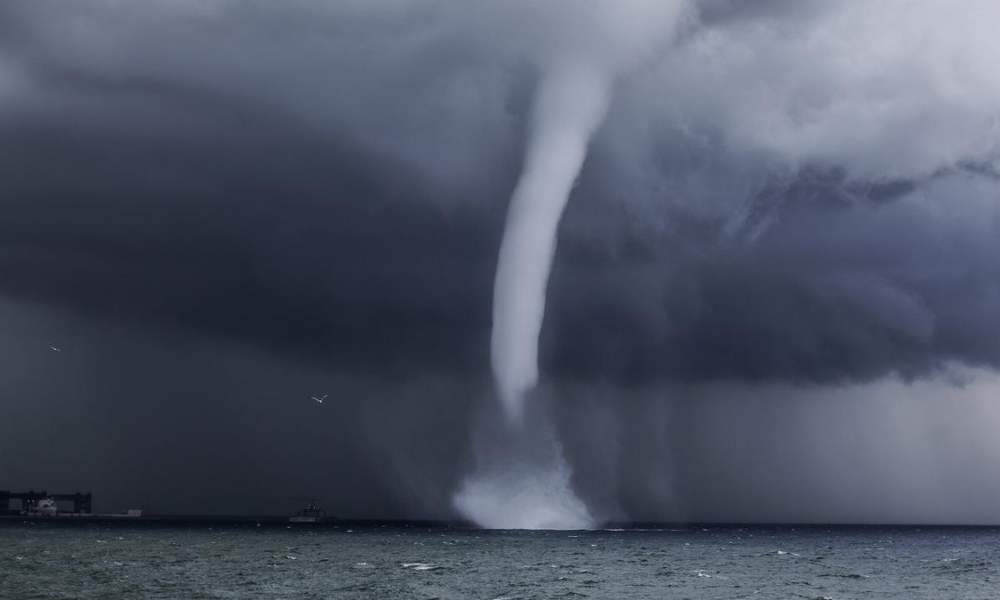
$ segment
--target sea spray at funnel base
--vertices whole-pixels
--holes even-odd
[[[531,392],[531,402],[526,404],[523,423],[516,426],[507,424],[499,406],[489,405],[475,426],[476,470],[465,479],[453,499],[453,506],[464,516],[482,527],[498,529],[586,529],[594,527],[596,521],[585,503],[575,494],[572,483],[572,470],[565,458],[557,433],[548,416],[550,403],[540,390]]]
[[[545,529],[566,530],[594,528],[594,520],[586,506],[573,492],[570,478],[572,473],[562,454],[561,448],[555,442],[551,447],[552,453],[548,461],[536,462],[516,461],[488,470],[483,470],[465,481],[454,500],[457,510],[481,526],[492,529]]]

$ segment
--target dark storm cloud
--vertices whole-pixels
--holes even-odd
[[[103,143],[84,132],[76,150],[42,140],[39,150],[3,161],[12,172],[35,172],[44,163],[62,183],[39,181],[15,184],[2,234],[8,249],[0,262],[7,294],[75,306],[102,314],[179,326],[206,333],[250,340],[294,355],[315,353],[380,366],[397,358],[424,362],[426,356],[462,362],[464,353],[427,352],[416,345],[420,339],[440,335],[461,345],[475,341],[486,317],[493,231],[471,211],[420,210],[416,204],[393,202],[392,193],[348,166],[327,145],[312,155],[303,154],[302,143],[259,133],[236,133],[237,141],[267,152],[241,152],[239,147],[211,144],[200,158],[154,143],[127,139],[108,142],[105,157],[95,158]],[[68,133],[64,130],[47,134],[59,138]],[[405,171],[396,169],[394,175],[405,179]],[[270,161],[270,153],[285,157]],[[274,167],[287,159],[287,168]]]
[[[990,333],[1000,328],[1000,313],[992,309],[1000,295],[1000,263],[995,259],[998,228],[997,189],[993,182],[968,173],[955,173],[921,185],[919,193],[902,184],[854,196],[833,177],[799,180],[783,191],[786,205],[771,212],[768,227],[695,248],[634,239],[621,244],[617,259],[608,251],[602,259],[581,249],[575,257],[570,241],[563,270],[555,273],[551,304],[567,308],[553,311],[547,337],[551,367],[570,376],[577,371],[610,371],[627,381],[664,375],[681,380],[743,379],[827,382],[850,379],[873,379],[894,371],[909,377],[929,373],[952,361],[995,367],[1000,359],[1000,343]],[[621,289],[636,290],[623,296]]]
[[[300,2],[278,12],[263,4],[152,5],[114,9],[108,3],[6,3],[3,49],[16,86],[0,118],[5,147],[2,289],[8,295],[251,342],[282,353],[378,370],[392,365],[473,372],[484,369],[492,273],[502,211],[519,159],[525,97],[532,76],[501,38],[475,42],[476,15],[427,3],[388,3],[365,9]],[[990,248],[996,182],[965,173],[915,191],[914,175],[948,156],[879,159],[900,181],[896,189],[851,157],[842,177],[809,167],[771,174],[750,146],[742,159],[731,147],[694,145],[688,135],[664,130],[652,153],[631,161],[650,142],[629,133],[629,121],[654,98],[654,77],[636,100],[627,96],[597,145],[563,229],[542,356],[559,373],[635,378],[820,380],[875,377],[894,370],[915,376],[951,359],[993,365],[1000,359],[992,314],[974,299],[993,295],[997,265]],[[748,44],[760,26],[738,29],[741,23],[784,18],[802,28],[824,10],[718,2],[702,5],[703,22]],[[651,160],[662,163],[655,176],[676,189],[646,186],[635,169]],[[862,152],[888,152],[901,134],[887,133],[888,142],[844,142]],[[919,208],[928,194],[969,218],[958,219]],[[665,202],[655,218],[671,223],[666,230],[630,226],[629,213],[646,221]],[[832,146],[804,161],[832,161],[843,151]],[[659,107],[686,102],[667,89]],[[966,276],[946,276],[951,264]],[[750,167],[708,164],[743,161]],[[615,147],[630,143],[623,160]]]
[[[251,340],[292,354],[317,354],[381,368],[395,360],[425,363],[428,356],[468,367],[468,352],[481,353],[495,232],[488,212],[475,208],[444,211],[421,199],[420,176],[388,160],[366,159],[363,151],[312,134],[294,122],[236,103],[224,111],[204,94],[181,89],[156,96],[162,107],[153,107],[140,131],[117,120],[123,113],[99,107],[79,114],[27,115],[5,125],[5,141],[16,150],[0,158],[7,183],[2,237],[7,248],[0,265],[7,294],[76,306],[99,313],[187,327],[197,331]],[[440,351],[419,346],[437,335],[452,342]]]

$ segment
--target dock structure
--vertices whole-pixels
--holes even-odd
[[[26,492],[15,492],[0,490],[0,514],[29,514],[35,512],[38,504],[42,500],[51,499],[58,503],[72,503],[72,514],[92,514],[92,496],[91,492],[83,493],[79,492],[58,494],[51,494],[44,490],[40,491],[30,490]],[[11,508],[12,500],[15,504],[20,503],[20,508]]]

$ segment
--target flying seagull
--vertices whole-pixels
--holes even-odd
[[[62,350],[62,349],[53,345],[50,345],[50,350],[54,352],[61,352]]]
[[[310,397],[315,401],[321,405],[328,396],[328,394],[325,394],[320,397],[314,396]]]

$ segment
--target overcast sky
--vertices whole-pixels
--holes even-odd
[[[493,275],[507,201],[519,173],[534,89],[545,64],[567,55],[626,63],[561,225],[540,350],[543,385],[582,496],[606,518],[1000,522],[1000,412],[1000,132],[1000,40],[994,32],[1000,8],[993,0],[948,3],[706,0],[686,3],[677,35],[659,35],[654,2],[451,2],[431,0],[261,1],[4,0],[0,13],[0,488],[93,489],[101,511],[141,504],[156,512],[286,512],[313,496],[344,516],[452,517],[450,496],[470,463],[470,426],[491,400],[489,345]]]

